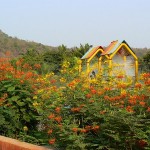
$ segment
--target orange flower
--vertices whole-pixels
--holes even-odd
[[[51,128],[50,131],[49,129],[47,133],[50,135],[53,131]]]
[[[140,83],[136,83],[135,86],[135,88],[141,88],[142,86],[142,84]]]
[[[96,94],[98,92],[94,89],[92,89],[91,92],[92,94]]]
[[[41,65],[39,64],[34,64],[34,67],[37,69],[41,68]]]
[[[50,119],[53,119],[55,116],[55,114],[51,114],[47,117]]]
[[[87,94],[86,97],[87,99],[88,97],[88,99],[92,97],[91,94]]]
[[[130,99],[128,100],[129,104],[134,105],[136,105],[137,101],[136,103],[136,99]]]
[[[89,100],[89,103],[94,103],[96,101],[92,100]]]
[[[98,131],[100,128],[100,126],[96,125],[97,126],[93,126],[92,129],[94,131]]]
[[[104,90],[107,91],[111,90],[111,88],[109,87],[105,87]]]
[[[25,80],[20,80],[20,84],[21,82],[23,85],[24,81]]]
[[[80,108],[85,107],[85,104],[81,104],[80,107]]]
[[[104,96],[105,101],[106,100],[110,100],[110,97],[106,95],[107,96]]]
[[[88,131],[85,129],[81,129],[81,131],[80,129],[81,133],[86,133]]]
[[[131,106],[127,106],[126,109],[128,112],[134,112]]]
[[[78,128],[72,128],[73,133],[74,132],[77,132],[78,130]]]
[[[89,126],[85,126],[85,128],[88,132],[89,131],[91,130],[91,126],[87,125]]]
[[[106,110],[102,110],[104,111],[100,111],[100,114],[105,114],[106,112]]]
[[[51,144],[51,145],[55,143],[56,139],[54,138],[49,140],[49,144]]]
[[[138,141],[137,144],[141,149],[146,149],[144,148],[147,144],[147,142],[146,141],[141,139],[141,140]]]
[[[103,94],[103,92],[102,91],[98,91],[97,93],[99,96]]]
[[[56,122],[60,123],[62,121],[62,117],[60,116],[54,118]]]
[[[70,109],[72,110],[70,111],[74,112],[78,112],[82,109],[79,107],[75,107]]]
[[[138,103],[143,107],[144,107],[146,103],[142,101]]]
[[[150,112],[150,107],[148,107],[147,110],[147,112]]]
[[[145,81],[145,85],[148,85],[146,86],[150,85],[150,79],[149,79]]]
[[[55,109],[56,113],[60,113],[61,108],[60,107],[56,107]]]
[[[124,76],[122,75],[118,75],[117,78],[120,79],[124,78]]]
[[[57,82],[55,81],[57,80],[53,79],[50,81],[52,85],[53,84]]]
[[[144,79],[147,78],[149,78],[150,77],[150,73],[145,73],[142,75]]]
[[[72,87],[76,84],[74,82],[70,82],[68,85],[70,87]]]

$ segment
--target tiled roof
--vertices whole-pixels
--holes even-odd
[[[100,55],[104,55],[113,53],[117,48],[120,44],[117,39],[116,41],[112,41],[108,47],[106,47],[106,48],[102,54]]]
[[[104,55],[111,54],[123,43],[127,45],[132,51],[134,54],[134,52],[131,48],[124,39],[122,42],[120,42],[117,40],[112,42],[111,42],[109,46],[107,47],[106,48],[102,54],[100,55]],[[129,55],[129,53],[127,50],[126,55]]]
[[[103,47],[102,46],[99,46],[92,48],[87,51],[81,59],[87,59],[91,57],[98,49],[103,49]]]

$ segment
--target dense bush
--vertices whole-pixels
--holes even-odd
[[[111,77],[95,76],[97,77],[90,80],[84,72],[79,75],[78,70],[77,59],[75,59],[73,64],[66,61],[63,61],[59,76],[52,73],[38,75],[33,68],[39,69],[40,65],[30,66],[21,59],[13,63],[13,66],[8,60],[0,59],[0,87],[1,85],[0,94],[0,115],[1,119],[0,126],[0,134],[20,139],[29,142],[40,144],[48,144],[59,149],[72,150],[108,150],[112,149],[117,150],[135,150],[150,149],[150,87],[150,73],[144,73],[139,76],[138,82],[133,82],[131,78],[123,75],[119,75],[115,77]]]
[[[149,91],[150,81],[149,83],[150,73],[141,75],[141,83],[136,83],[134,87],[131,87],[132,83],[128,83],[126,79],[124,82],[120,75],[115,79],[107,81],[102,80],[92,81],[90,85],[87,85],[87,80],[84,81],[83,78],[74,79],[73,81],[67,84],[61,95],[57,94],[57,103],[53,97],[50,98],[52,103],[48,110],[50,110],[48,118],[49,118],[49,126],[48,133],[50,137],[49,143],[53,144],[57,147],[70,150],[71,149],[91,149],[100,149],[104,150],[111,149],[136,149],[143,149],[150,146],[150,104]]]

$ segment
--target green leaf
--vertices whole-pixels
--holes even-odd
[[[30,117],[26,115],[24,115],[23,118],[25,121],[30,122]]]
[[[16,103],[20,106],[24,106],[26,104],[24,102],[16,101]]]
[[[7,91],[10,92],[15,90],[15,87],[12,87],[12,86],[8,88]]]
[[[10,98],[11,100],[16,101],[21,97],[18,96],[14,96]]]
[[[5,123],[5,118],[4,117],[0,115],[1,121],[0,120],[0,125],[6,124]]]

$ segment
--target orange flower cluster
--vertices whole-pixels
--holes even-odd
[[[58,116],[53,119],[58,123],[60,123],[62,121],[62,117],[60,116]]]
[[[52,145],[55,144],[56,139],[54,138],[52,139],[51,139],[47,142],[50,142],[48,143]]]
[[[39,64],[34,64],[34,68],[36,69],[40,69],[41,67],[41,65]]]
[[[147,112],[150,112],[150,107],[148,107],[147,110]]]
[[[57,82],[55,81],[57,80],[54,79],[50,80],[50,82],[51,84],[55,84]]]
[[[117,78],[119,79],[123,79],[124,77],[124,75],[118,75]]]
[[[78,132],[78,128],[74,128],[76,127],[72,128],[73,133],[74,132]]]
[[[133,107],[131,106],[127,106],[126,109],[128,112],[134,112]]]
[[[81,108],[82,107],[75,107],[71,108],[71,111],[75,113],[76,112],[80,112]]]
[[[53,114],[51,114],[47,117],[50,119],[54,119],[55,118],[55,114],[51,113]]]
[[[150,79],[147,79],[145,82],[146,87],[147,86],[150,86]]]
[[[125,89],[127,86],[125,83],[120,83],[116,86],[119,88]]]
[[[142,76],[144,79],[150,78],[150,73],[143,73]]]
[[[138,89],[142,88],[142,84],[140,83],[136,83],[135,86],[135,88],[140,88]]]
[[[86,98],[90,99],[92,96],[89,92],[87,95],[86,93]]]
[[[86,132],[90,131],[94,131],[95,132],[99,131],[100,127],[99,125],[89,126],[90,125],[86,126],[85,125]]]
[[[51,113],[53,114],[51,114],[47,117],[51,120],[55,120],[58,124],[59,123],[62,121],[62,117],[60,116],[55,116],[55,114]]]
[[[110,96],[112,97],[106,95],[105,97],[104,95],[104,99],[107,100],[112,101],[110,102],[118,101],[124,98],[124,95],[114,96],[115,97]]]
[[[60,113],[61,109],[60,107],[56,107],[55,110],[56,113]]]
[[[49,129],[47,133],[50,135],[51,133],[52,135],[53,130],[51,129]]]
[[[100,128],[100,126],[98,125],[90,126],[89,124],[88,126],[84,126],[86,127],[81,129],[76,127],[72,128],[72,131],[76,133],[78,132],[85,133],[89,132],[90,131],[98,132]]]

